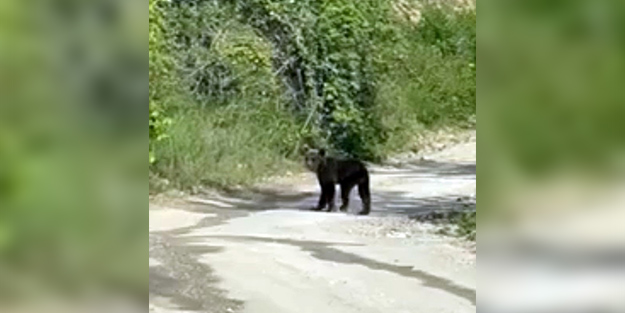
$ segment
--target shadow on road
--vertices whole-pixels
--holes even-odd
[[[199,263],[198,258],[203,254],[220,252],[220,247],[207,247],[193,244],[197,242],[206,243],[206,239],[240,240],[275,243],[296,246],[320,260],[346,264],[358,264],[372,270],[384,271],[419,280],[424,286],[445,291],[476,304],[476,290],[459,286],[448,280],[408,266],[383,263],[341,250],[335,247],[349,245],[342,243],[323,242],[244,236],[197,236],[180,238],[180,235],[188,235],[195,229],[220,225],[232,219],[247,216],[255,212],[273,210],[307,210],[315,205],[319,196],[318,192],[296,192],[285,190],[264,190],[233,192],[189,198],[179,209],[208,215],[196,225],[175,230],[150,233],[150,258],[154,258],[162,262],[164,266],[150,267],[150,296],[159,296],[173,301],[176,305],[185,310],[215,312],[237,311],[243,307],[243,302],[227,298],[224,291],[216,287],[218,280],[209,266]],[[445,194],[437,196],[419,197],[417,192],[378,190],[372,187],[373,201],[372,216],[400,216],[414,218],[433,211],[453,211],[466,208],[466,204],[458,200],[462,195]],[[428,184],[445,184],[446,181],[475,180],[476,165],[422,161],[403,164],[399,168],[389,167],[372,167],[372,177],[389,176],[404,180],[426,181],[430,179],[438,180]],[[361,202],[354,190],[351,197],[350,212],[360,211]],[[337,206],[341,202],[337,197]],[[328,214],[323,211],[317,214]]]
[[[295,195],[285,195],[278,191],[272,192],[264,191],[246,199],[246,202],[230,201],[221,199],[220,204],[227,204],[227,207],[217,207],[201,200],[189,200],[195,209],[191,210],[198,212],[219,214],[219,218],[210,218],[210,224],[196,225],[205,227],[220,224],[232,218],[242,217],[254,212],[273,210],[290,210],[307,211],[318,202],[318,193],[303,193]],[[422,198],[417,198],[411,193],[395,191],[374,191],[372,202],[372,216],[404,216],[410,218],[415,218],[421,215],[435,210],[444,212],[465,209],[468,205],[459,199],[464,195],[452,195]],[[350,200],[350,212],[354,213],[360,210],[361,202],[354,190]],[[336,202],[338,207],[340,200],[337,196]],[[323,215],[326,212],[318,212]]]
[[[449,212],[467,209],[472,206],[461,200],[462,195],[454,195],[433,197],[421,198],[416,198],[409,194],[401,192],[389,192],[387,191],[378,193],[374,196],[373,203],[374,208],[372,212],[373,216],[404,216],[410,218],[416,218],[432,211],[443,212]]]
[[[457,163],[439,162],[427,160],[423,160],[419,161],[388,165],[381,167],[373,166],[371,172],[375,175],[400,175],[408,173],[416,176],[435,177],[455,177],[457,178],[475,176],[477,171],[475,163]]]
[[[424,286],[445,291],[452,294],[470,301],[474,305],[476,305],[476,292],[475,290],[459,286],[444,278],[433,275],[423,271],[414,269],[412,266],[403,266],[384,263],[367,258],[332,247],[335,246],[358,246],[353,244],[336,243],[319,241],[308,241],[248,236],[198,236],[194,237],[186,237],[187,244],[200,243],[205,243],[207,239],[237,240],[261,242],[284,244],[299,247],[302,251],[310,252],[312,256],[320,260],[351,265],[356,264],[364,266],[372,270],[379,270],[393,273],[404,277],[416,279],[422,282]]]
[[[149,241],[149,256],[163,263],[159,266],[149,266],[149,285],[150,303],[154,302],[161,298],[173,304],[177,310],[205,312],[235,312],[240,310],[244,305],[242,301],[231,299],[227,296],[227,292],[217,287],[219,281],[212,268],[197,261],[198,256],[207,253],[219,253],[224,248],[207,246],[198,247],[173,245],[167,236],[162,236],[150,234]]]
[[[259,190],[232,192],[188,199],[184,209],[195,212],[216,214],[217,218],[211,217],[190,228],[212,226],[221,224],[233,218],[242,217],[254,212],[273,210],[308,210],[316,205],[320,192],[295,192],[291,190],[267,189]],[[372,186],[372,216],[404,216],[410,218],[414,218],[433,211],[442,212],[462,210],[467,208],[467,202],[458,200],[466,195],[456,194],[446,194],[438,196],[419,197],[417,192],[378,190]],[[475,180],[476,170],[476,164],[461,164],[426,161],[403,164],[401,168],[376,168],[372,170],[373,180],[377,175],[394,177],[396,176],[404,181],[413,179],[422,184],[442,184],[441,190],[445,189],[445,183],[449,180]],[[354,189],[350,198],[350,212],[355,213],[359,211],[361,206],[361,202]],[[336,204],[340,205],[339,189],[337,185],[337,191]],[[429,179],[440,179],[440,181],[428,182]],[[187,232],[184,228],[180,232]]]

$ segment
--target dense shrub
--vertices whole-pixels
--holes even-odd
[[[285,1],[250,0],[237,3],[236,10],[242,18],[242,22],[251,25],[274,44],[273,64],[277,74],[287,87],[293,113],[304,123],[306,135],[313,134],[313,138],[306,138],[317,144],[325,144],[342,154],[368,159],[379,158],[380,152],[376,145],[385,140],[385,132],[372,110],[375,105],[377,74],[374,61],[379,44],[376,40],[383,37],[384,24],[388,24],[389,10],[388,1]]]
[[[386,152],[410,148],[414,145],[416,136],[425,129],[444,126],[465,127],[475,127],[477,110],[476,109],[476,12],[472,10],[456,10],[442,6],[426,6],[421,9],[421,18],[417,24],[407,21],[398,25],[394,34],[399,38],[391,45],[387,45],[382,57],[386,60],[387,73],[379,82],[378,100],[380,104],[377,115],[388,130],[389,138],[384,148]]]
[[[168,59],[167,50],[167,46],[164,40],[163,28],[161,12],[158,5],[158,0],[150,0],[149,3],[149,163],[153,163],[156,160],[153,152],[153,145],[155,141],[162,140],[165,136],[165,129],[169,121],[163,113],[163,99],[167,97],[172,90],[167,86],[171,84],[172,79],[169,72],[171,65]]]
[[[475,120],[475,11],[438,7],[423,7],[420,23],[400,18],[391,2],[383,0],[298,0],[246,0],[242,1],[212,0],[163,1],[156,4],[151,0],[150,5],[150,125],[151,146],[159,157],[151,170],[183,187],[199,184],[223,185],[243,183],[276,171],[288,169],[289,160],[298,157],[299,147],[304,143],[328,148],[335,153],[375,161],[396,150],[406,149],[422,129],[447,125],[471,127]],[[164,127],[168,124],[165,115],[173,122],[167,132],[169,140],[162,140]]]
[[[166,114],[172,121],[167,133],[168,139],[157,143],[154,148],[159,158],[152,168],[153,172],[173,182],[176,187],[189,188],[197,185],[226,186],[251,182],[269,173],[278,173],[289,168],[286,158],[292,156],[299,138],[300,128],[286,107],[288,103],[283,87],[272,69],[272,45],[251,27],[239,22],[232,6],[205,1],[201,2],[185,2],[162,4],[167,32],[168,55],[172,65],[171,75],[176,75],[176,94],[166,100]]]

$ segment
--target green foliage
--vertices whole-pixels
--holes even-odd
[[[423,18],[418,28],[410,28],[405,31],[408,38],[414,36],[417,40],[405,40],[409,45],[407,59],[412,61],[410,68],[420,72],[406,72],[412,82],[417,81],[416,87],[421,87],[417,96],[413,91],[409,91],[408,97],[421,103],[420,107],[417,112],[419,122],[429,125],[449,121],[466,125],[476,113],[476,12],[469,10],[455,11],[448,7],[428,6],[423,10]],[[418,58],[414,53],[421,53],[422,57]]]
[[[460,56],[475,63],[476,59],[476,12],[471,10],[454,10],[454,8],[446,6],[425,6],[422,11],[423,17],[415,34],[417,41],[425,45],[429,45],[437,50],[444,56]]]
[[[421,129],[449,123],[470,126],[475,113],[475,12],[454,11],[446,8],[425,8],[421,24],[415,25],[398,20],[389,0],[324,0],[164,1],[156,3],[150,2],[150,145],[158,157],[150,169],[182,187],[203,184],[219,185],[244,183],[284,167],[286,160],[294,158],[303,143],[325,147],[335,153],[374,161],[379,160],[391,151],[405,148]],[[174,122],[168,129],[166,115]]]
[[[278,113],[272,108],[251,108],[246,110],[218,107],[209,109],[191,109],[174,113],[174,122],[169,130],[171,138],[157,145],[156,151],[160,157],[154,168],[159,175],[168,179],[178,188],[186,189],[201,185],[224,187],[236,185],[245,185],[267,175],[267,173],[279,174],[293,168],[293,163],[288,161],[285,156],[290,155],[297,137],[284,135],[297,134],[298,126],[288,113]]]
[[[384,29],[380,24],[385,21],[389,13],[387,2],[374,0],[366,1],[280,1],[253,0],[239,2],[236,8],[244,23],[250,24],[275,44],[274,63],[280,67],[278,74],[288,87],[292,102],[292,109],[305,123],[304,127],[311,127],[309,134],[316,134],[312,141],[319,143],[325,143],[338,152],[348,155],[371,160],[380,156],[376,145],[385,140],[385,132],[372,113],[372,109],[376,104],[376,72],[373,61],[377,47],[375,39],[380,38]]]
[[[171,119],[164,117],[161,109],[156,106],[155,102],[150,102],[149,107],[149,162],[150,164],[154,163],[156,159],[153,150],[153,141],[159,141],[165,139],[166,135],[165,130],[170,123],[171,123]]]
[[[171,89],[167,88],[171,83],[170,71],[171,65],[167,53],[167,46],[164,42],[164,33],[162,15],[158,5],[159,0],[150,0],[149,3],[149,164],[153,163],[156,159],[153,150],[154,141],[159,141],[165,138],[165,131],[166,127],[171,121],[164,116],[161,101],[168,96]]]
[[[442,126],[475,127],[477,110],[476,99],[476,12],[471,10],[457,11],[444,6],[426,6],[422,11],[422,18],[418,25],[407,23],[400,26],[394,34],[398,37],[395,44],[386,46],[381,57],[389,61],[384,65],[388,67],[384,78],[380,80],[378,99],[380,103],[376,115],[383,119],[383,123],[388,130],[389,139],[384,149],[388,151],[403,150],[414,144],[416,135],[425,128],[436,128]]]
[[[372,60],[376,47],[372,39],[377,31],[376,24],[376,15],[370,16],[368,8],[380,15],[386,13],[380,3],[371,1],[343,4],[329,1],[324,3],[317,28],[317,33],[325,35],[318,37],[317,45],[322,52],[319,57],[325,60],[320,69],[322,80],[317,83],[323,86],[321,96],[323,101],[322,122],[321,127],[326,127],[329,133],[329,142],[334,148],[351,156],[369,160],[379,159],[380,154],[375,145],[385,139],[385,134],[381,126],[370,112],[375,104],[376,74]]]
[[[167,6],[168,43],[172,48],[169,53],[174,63],[175,72],[180,79],[180,88],[184,91],[184,95],[193,101],[178,101],[172,105],[178,108],[184,106],[207,108],[217,106],[227,106],[232,103],[253,105],[261,102],[266,103],[270,102],[281,106],[283,102],[280,85],[272,71],[272,48],[269,42],[257,34],[250,26],[239,23],[231,6],[205,1],[196,3],[192,2],[174,3]]]
[[[231,6],[206,1],[195,3],[172,3],[165,6],[168,29],[166,39],[171,48],[168,52],[172,66],[172,72],[177,78],[178,94],[168,98],[166,102],[167,115],[173,120],[167,132],[168,140],[158,142],[153,146],[158,158],[151,168],[153,172],[172,182],[174,186],[185,189],[200,185],[225,186],[251,183],[269,173],[278,173],[289,168],[288,156],[292,156],[299,141],[300,128],[289,111],[284,109],[287,103],[283,86],[273,71],[272,56],[272,45],[263,37],[258,35],[253,28],[238,21]]]
[[[472,212],[468,212],[464,213],[458,218],[454,221],[458,226],[457,235],[465,238],[472,241],[475,241],[477,236],[477,210]]]

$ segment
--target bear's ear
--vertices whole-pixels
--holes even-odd
[[[307,144],[303,144],[299,149],[302,154],[304,154],[308,153],[311,149],[309,145]]]
[[[319,152],[318,152],[321,157],[325,157],[326,155],[326,150],[322,148],[323,149],[319,149]]]

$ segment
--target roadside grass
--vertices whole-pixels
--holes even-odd
[[[477,233],[477,211],[472,212],[467,212],[463,214],[453,222],[458,225],[458,227],[456,235],[471,241],[476,241]]]
[[[291,140],[296,140],[297,126],[289,116],[267,108],[239,108],[231,106],[212,109],[192,109],[176,111],[172,117],[173,122],[169,132],[169,138],[158,143],[154,148],[160,159],[152,166],[152,170],[161,178],[167,179],[174,188],[185,190],[198,186],[209,186],[219,188],[241,185],[249,185],[268,175],[278,175],[295,168],[297,164],[289,159]]]
[[[475,243],[477,235],[477,211],[470,211],[468,212],[456,212],[451,216],[438,218],[428,222],[441,226],[439,227],[436,232],[441,235],[461,238]]]

